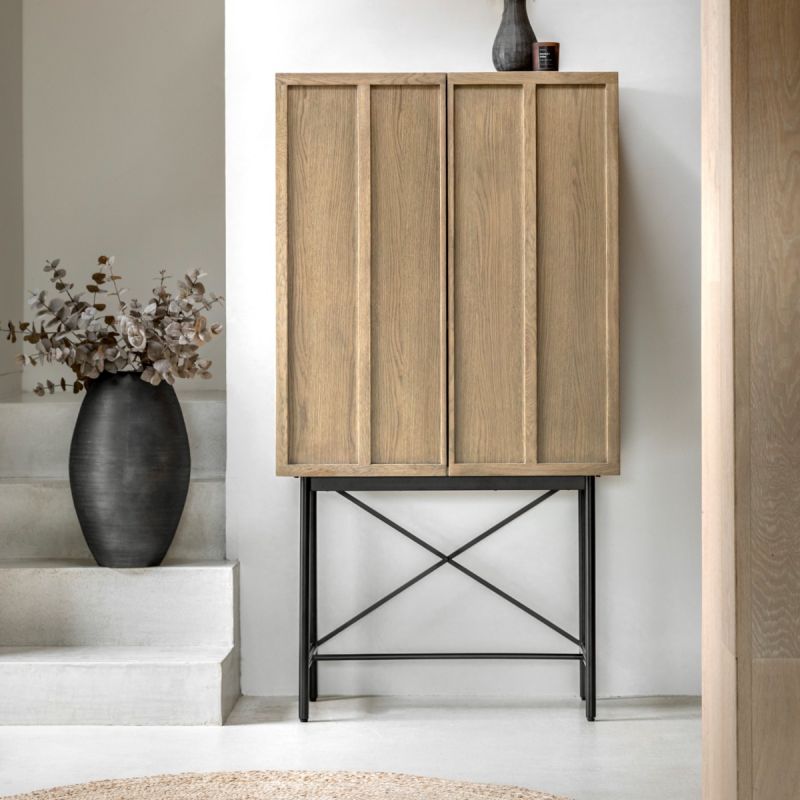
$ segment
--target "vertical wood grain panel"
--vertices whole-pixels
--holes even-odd
[[[608,326],[607,299],[607,221],[605,88],[593,86],[540,86],[537,92],[537,184],[538,247],[537,270],[538,294],[538,442],[540,462],[603,462],[607,460],[608,377],[607,372]]]
[[[734,532],[725,534],[733,537],[735,574],[729,578],[735,589],[735,611],[737,675],[737,777],[739,798],[751,798],[753,786],[752,685],[753,622],[751,580],[751,505],[749,488],[751,484],[751,465],[749,454],[752,415],[750,392],[750,321],[748,311],[750,291],[747,257],[751,211],[749,185],[749,161],[746,142],[749,125],[748,94],[749,57],[748,53],[750,0],[731,0],[729,11],[730,35],[727,57],[732,65],[728,102],[731,108],[731,132],[732,219],[733,349],[733,393],[734,473],[733,502]]]
[[[288,200],[287,238],[288,314],[288,463],[345,464],[358,462],[357,371],[357,136],[356,89],[351,87],[292,86],[288,88],[287,182]]]
[[[749,17],[750,48],[760,56],[749,61],[749,113],[748,146],[751,216],[749,231],[750,336],[750,393],[753,410],[750,446],[751,474],[751,542],[754,657],[800,657],[800,415],[800,7],[795,0],[763,0]]]
[[[796,800],[800,795],[800,659],[754,659],[753,666],[752,706],[753,710],[753,740],[756,745],[753,762],[753,800]]]
[[[524,343],[524,260],[523,177],[520,167],[523,156],[523,91],[521,86],[466,86],[454,88],[452,159],[452,237],[453,293],[451,329],[453,341],[454,460],[463,463],[523,463],[525,458]]]
[[[442,351],[445,345],[441,330],[443,295],[441,291],[443,264],[441,257],[442,220],[440,215],[442,159],[440,125],[442,87],[372,87],[372,367],[372,461],[377,464],[442,464]]]
[[[790,0],[704,0],[704,305],[703,310],[704,552],[717,557],[704,559],[704,797],[737,800],[784,800],[800,797],[800,512],[797,487],[800,483],[800,250],[800,105],[800,5]],[[731,700],[728,677],[714,660],[730,646],[737,672],[735,697]],[[724,702],[735,707],[734,730],[718,719]],[[721,763],[734,738],[736,757]],[[729,791],[731,772],[736,776],[736,792]]]
[[[737,269],[737,312],[748,324],[746,387],[740,394],[748,400],[747,448],[741,447],[747,465],[749,526],[736,531],[739,536],[749,534],[749,581],[740,612],[747,614],[752,637],[749,651],[738,654],[749,662],[752,685],[751,716],[741,721],[752,728],[750,764],[754,800],[780,800],[800,796],[800,629],[796,618],[800,611],[800,423],[800,126],[800,6],[792,0],[749,0],[746,13],[736,15],[749,57],[740,76],[747,81],[739,102],[747,108],[736,131],[740,150],[736,157],[747,180],[747,223],[741,245],[741,272]],[[735,199],[742,190],[734,187]]]

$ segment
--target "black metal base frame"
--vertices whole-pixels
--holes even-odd
[[[579,661],[579,694],[585,702],[587,720],[594,721],[596,712],[595,563],[595,478],[590,476],[566,477],[537,477],[408,477],[386,478],[358,477],[301,478],[300,521],[300,603],[299,690],[299,719],[305,723],[309,717],[309,701],[317,701],[319,663],[326,661],[471,659],[500,660],[506,659]],[[347,629],[397,596],[445,565],[453,567],[560,635],[576,647],[578,651],[546,653],[527,652],[361,653],[321,653],[320,648]],[[476,545],[559,492],[577,491],[579,515],[579,634],[575,636],[455,560]],[[335,492],[434,555],[438,559],[430,566],[323,636],[317,634],[317,492]],[[542,494],[450,553],[441,551],[352,495],[350,491],[473,491],[477,490],[541,490]]]

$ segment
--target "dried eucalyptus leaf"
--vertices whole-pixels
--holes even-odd
[[[168,277],[166,269],[159,270],[159,282],[144,305],[136,299],[123,300],[126,289],[116,284],[123,279],[113,271],[113,257],[101,256],[98,260],[99,269],[92,274],[92,282],[85,286],[93,302],[86,303],[83,292],[71,294],[74,287],[57,261],[46,262],[44,273],[51,273],[50,281],[61,295],[49,300],[45,291],[31,293],[28,302],[39,324],[9,322],[3,331],[11,342],[17,341],[17,334],[36,351],[17,357],[20,364],[58,363],[67,366],[76,378],[71,384],[64,379],[37,384],[36,394],[54,393],[55,389],[81,391],[104,372],[135,372],[154,386],[163,382],[172,385],[177,378],[210,378],[210,361],[198,358],[198,348],[223,330],[221,323],[209,323],[204,313],[219,299],[214,295],[206,296],[206,288],[200,281],[205,274],[196,269],[189,270],[174,292],[164,285]],[[104,314],[106,304],[96,302],[100,294],[111,294],[118,301],[118,315]]]

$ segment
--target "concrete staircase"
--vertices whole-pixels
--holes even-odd
[[[221,724],[239,696],[238,565],[225,561],[224,491],[225,407],[223,394],[197,392],[180,396],[192,446],[192,479],[186,508],[177,536],[163,566],[150,569],[114,570],[97,567],[91,559],[73,510],[67,477],[67,454],[79,403],[66,398],[26,398],[0,404],[0,724]]]

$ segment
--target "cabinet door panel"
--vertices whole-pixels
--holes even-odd
[[[551,463],[570,462],[607,462],[607,402],[608,394],[607,349],[608,310],[606,300],[607,277],[606,238],[606,159],[605,88],[600,86],[543,86],[537,88],[537,245],[538,325],[537,329],[538,367],[538,460]]]
[[[617,193],[617,88],[615,75],[554,73],[508,74],[451,74],[448,78],[449,122],[450,253],[450,474],[613,474],[619,471],[618,432]]]
[[[525,233],[523,171],[523,89],[518,86],[467,86],[458,89],[453,111],[453,162],[456,166],[452,180],[453,236],[456,270],[452,288],[453,306],[452,334],[455,380],[453,403],[455,418],[453,453],[455,463],[524,463],[526,443],[520,433],[524,428],[525,400],[522,379],[525,366],[524,309],[524,247]]]
[[[371,147],[372,151],[371,262],[371,428],[373,464],[443,464],[442,433],[444,428],[442,386],[444,378],[443,311],[442,158],[440,136],[442,89],[438,86],[379,86],[371,89]]]
[[[282,75],[277,77],[278,333],[277,472],[289,475],[430,475],[446,473],[445,215],[445,77],[441,75]]]
[[[357,230],[357,206],[353,201],[357,192],[356,111],[356,87],[325,87],[293,86],[288,89],[288,119],[287,158],[289,311],[288,350],[288,458],[290,463],[352,463],[357,461],[357,316],[357,260],[354,246]]]

